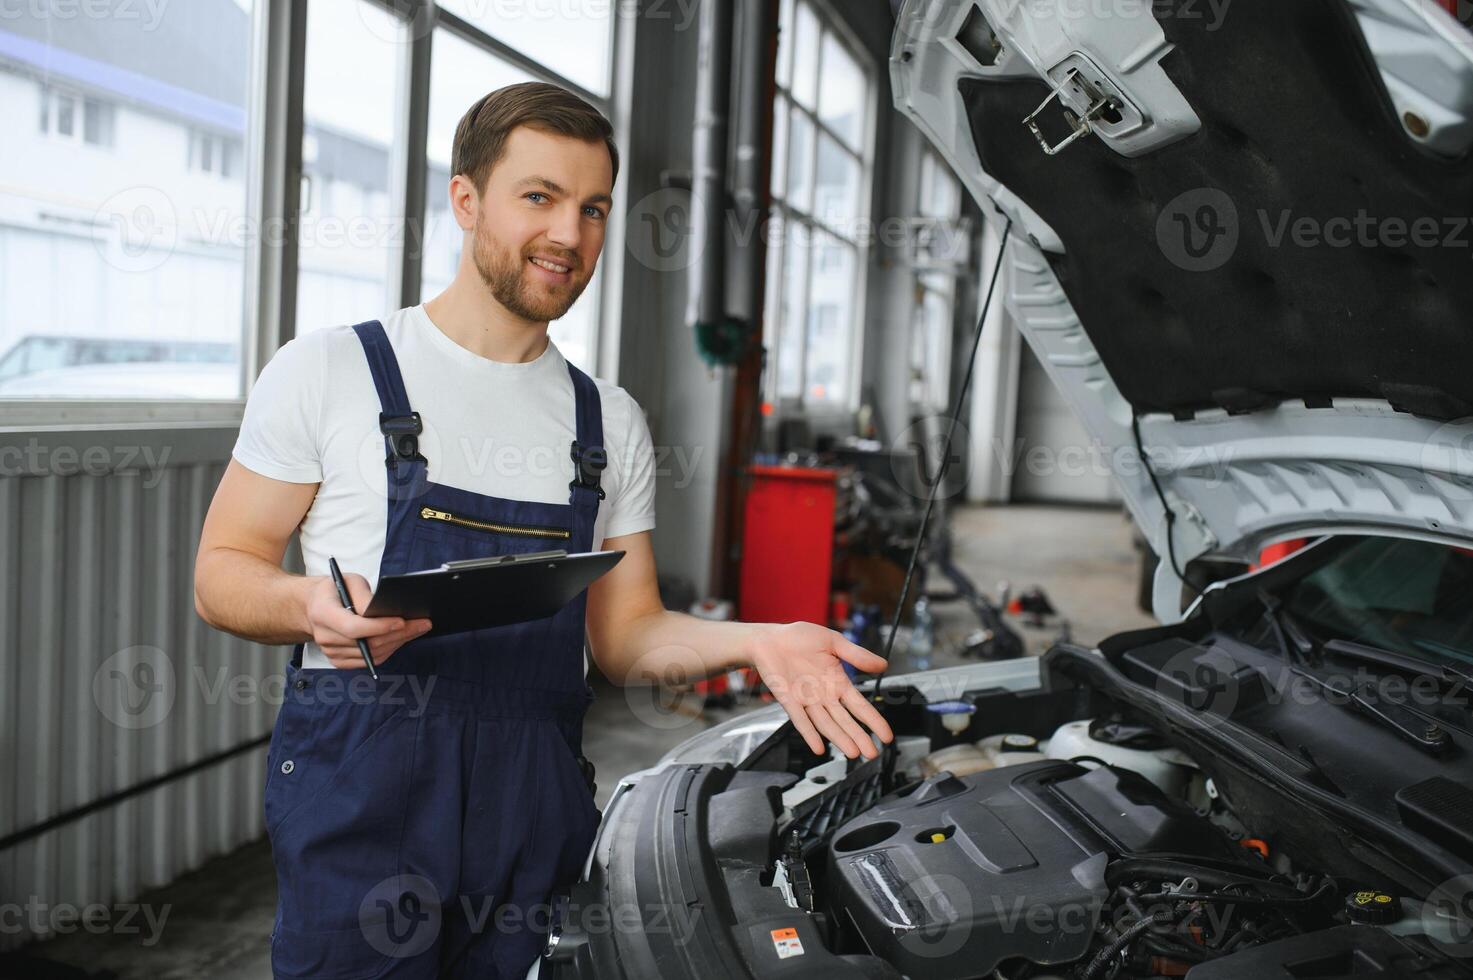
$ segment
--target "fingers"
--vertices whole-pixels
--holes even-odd
[[[838,702],[820,702],[804,705],[779,699],[797,730],[815,755],[824,755],[824,741],[831,743],[850,759],[860,755],[871,760],[879,755],[873,737],[861,726],[860,721],[884,742],[893,742],[893,732],[882,716],[857,690],[850,688]]]
[[[894,738],[893,732],[885,719],[869,700],[859,691],[852,686],[840,696],[842,704],[852,716],[867,727],[884,742],[891,742]]]
[[[859,753],[858,747],[822,704],[806,705],[805,712],[821,734],[847,757],[852,758]]]
[[[795,728],[803,738],[811,751],[816,755],[824,755],[824,743],[801,705],[792,704],[779,697],[779,702],[787,712]]]
[[[324,638],[329,642],[339,643],[383,636],[405,628],[407,621],[400,617],[364,617],[338,608],[326,610],[319,619],[319,644]]]
[[[365,577],[355,573],[344,573],[344,581],[355,609],[361,611],[367,608],[372,598],[372,591]]]
[[[368,641],[371,653],[375,664],[380,664],[407,642],[417,638],[428,631],[428,626],[419,627],[413,626],[407,626],[403,629]],[[418,620],[422,623],[427,621]]]
[[[381,664],[402,646],[428,632],[433,624],[427,619],[409,620],[399,629],[367,639],[371,656],[376,665]],[[318,641],[325,655],[339,668],[354,668],[363,666],[362,655],[357,646],[357,638],[340,636],[331,639]]]
[[[865,728],[886,743],[894,741],[893,731],[880,713],[865,696],[845,680],[841,690],[829,696],[806,701],[795,691],[774,691],[777,699],[787,712],[795,727],[815,754],[824,754],[823,741],[830,742],[850,759],[860,755],[874,759],[878,754],[873,738]]]
[[[387,635],[405,627],[406,621],[400,617],[365,617],[342,606],[338,593],[329,578],[323,576],[306,610],[313,627],[313,638],[320,646],[349,643],[359,638],[369,638]],[[344,582],[355,609],[365,610],[371,600],[371,591],[366,579],[360,575],[345,573]]]
[[[881,657],[848,640],[841,635],[835,633],[835,654],[863,672],[877,674],[884,673],[887,667],[887,662]]]
[[[833,720],[852,741],[857,753],[868,759],[875,758],[878,754],[871,736],[866,733],[843,706],[837,703],[824,704],[825,709]],[[853,759],[853,755],[846,751],[846,755]]]

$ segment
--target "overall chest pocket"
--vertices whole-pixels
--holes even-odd
[[[569,548],[573,532],[568,526],[550,522],[504,520],[481,514],[422,506],[415,521],[408,565],[413,570],[437,567],[445,562],[510,554],[521,554]]]
[[[431,526],[439,525],[480,534],[489,534],[515,538],[526,538],[547,541],[567,541],[571,539],[571,529],[552,525],[493,520],[424,506],[420,509],[419,516],[421,521],[431,522]]]

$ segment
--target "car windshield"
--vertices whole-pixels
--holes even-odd
[[[1473,663],[1473,551],[1406,539],[1367,537],[1356,542],[1294,586],[1287,600],[1290,610],[1324,639],[1344,639],[1414,656],[1427,662],[1466,668]]]

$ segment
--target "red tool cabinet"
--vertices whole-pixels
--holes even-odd
[[[739,618],[745,622],[783,622],[804,621],[828,626],[833,557],[838,474],[836,470],[786,466],[751,466],[747,472],[751,482],[746,499],[740,581]]]

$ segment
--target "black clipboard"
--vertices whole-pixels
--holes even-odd
[[[381,577],[364,617],[430,618],[433,625],[427,636],[438,636],[529,621],[554,615],[623,557],[623,550],[572,554],[562,550],[447,562],[438,568]]]

